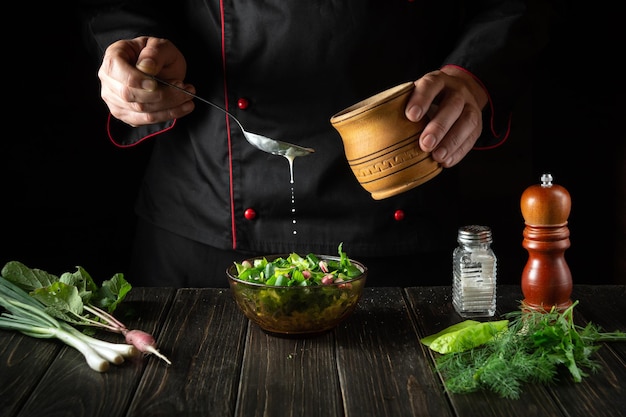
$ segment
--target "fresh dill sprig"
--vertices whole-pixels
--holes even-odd
[[[601,346],[600,342],[615,341],[626,341],[626,332],[603,332],[600,327],[590,322],[583,326],[575,325],[573,318],[573,311],[577,301],[561,313],[554,308],[548,312],[544,312],[520,310],[504,315],[510,320],[508,329],[500,333],[488,343],[468,351],[441,355],[436,357],[436,368],[442,374],[447,389],[452,393],[466,393],[482,390],[489,390],[504,398],[518,399],[525,383],[538,383],[547,384],[556,382],[557,374],[561,366],[565,366],[569,371],[574,381],[579,382],[591,372],[600,371],[600,364],[591,357]]]

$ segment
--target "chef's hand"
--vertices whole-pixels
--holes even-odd
[[[415,81],[415,89],[407,104],[406,115],[411,121],[418,121],[426,114],[430,117],[430,121],[425,127],[419,139],[421,149],[428,152],[432,152],[432,157],[444,167],[449,168],[461,161],[474,146],[482,131],[482,110],[488,102],[488,97],[486,91],[470,74],[455,66],[445,66],[440,70],[431,72]]]
[[[129,40],[121,40],[112,44],[106,49],[98,75],[101,82],[101,96],[114,117],[132,126],[137,126],[163,122],[187,115],[195,108],[191,97],[173,88],[164,88],[146,74],[154,75],[171,82],[193,93],[196,89],[191,85],[182,83],[186,73],[186,62],[184,57],[175,45],[168,40],[145,36]]]

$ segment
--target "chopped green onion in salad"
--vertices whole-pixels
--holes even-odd
[[[352,264],[347,255],[342,249],[342,243],[338,249],[339,255],[337,259],[326,258],[322,260],[315,255],[311,253],[303,257],[294,252],[285,258],[279,257],[271,261],[264,258],[255,259],[253,264],[247,260],[240,263],[235,262],[238,279],[249,282],[274,286],[309,286],[324,285],[351,280],[363,273],[356,265]]]

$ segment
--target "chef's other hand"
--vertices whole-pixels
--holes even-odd
[[[482,110],[488,102],[488,96],[484,89],[469,73],[455,66],[446,66],[439,70],[426,74],[415,82],[415,89],[407,104],[406,115],[410,120],[419,121],[426,113],[430,119],[420,136],[419,140],[421,149],[428,152],[432,152],[432,157],[444,167],[449,168],[461,161],[474,146],[482,131]]]
[[[194,110],[195,106],[191,97],[176,89],[159,84],[148,75],[153,75],[173,83],[193,93],[195,89],[192,85],[183,83],[186,73],[186,61],[179,49],[170,40],[143,36],[134,39],[117,41],[106,49],[98,74],[101,84],[101,96],[114,117],[132,126],[137,126],[163,122],[185,116]]]

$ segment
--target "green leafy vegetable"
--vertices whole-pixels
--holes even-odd
[[[115,274],[111,279],[103,281],[102,286],[98,286],[87,271],[79,265],[75,273],[65,272],[59,277],[40,269],[30,268],[18,261],[10,261],[2,268],[1,275],[47,305],[54,307],[48,311],[54,316],[57,310],[61,312],[71,312],[82,315],[82,304],[88,304],[103,308],[112,313],[123,300],[132,287],[124,278],[122,274]],[[67,316],[58,317],[66,321]]]
[[[361,270],[352,264],[346,253],[342,249],[342,244],[338,246],[339,260],[329,259],[320,260],[316,255],[311,253],[304,257],[296,253],[292,253],[286,258],[279,257],[270,262],[265,258],[256,259],[252,265],[247,261],[240,263],[235,262],[238,279],[250,282],[274,286],[300,286],[323,285],[350,280],[362,274]]]
[[[517,399],[525,383],[553,383],[560,367],[565,365],[575,382],[579,382],[591,372],[599,371],[600,366],[591,356],[601,347],[600,342],[617,341],[626,341],[626,333],[620,331],[606,332],[591,322],[584,326],[575,325],[573,317],[573,312],[578,300],[562,312],[553,309],[549,312],[529,311],[517,311],[504,315],[510,322],[507,330],[498,333],[492,340],[479,347],[461,352],[444,354],[436,357],[436,366],[444,378],[446,388],[453,393],[468,393],[484,389],[492,391],[505,398]]]

